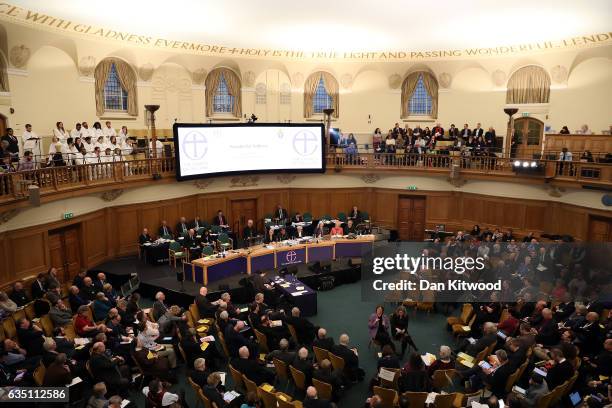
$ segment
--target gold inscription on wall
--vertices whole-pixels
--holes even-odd
[[[45,29],[78,35],[91,39],[109,40],[139,46],[214,56],[258,57],[302,60],[307,59],[341,60],[348,61],[396,61],[477,58],[526,54],[540,52],[602,46],[612,44],[612,32],[575,37],[561,40],[496,47],[422,51],[366,52],[350,52],[322,51],[306,52],[295,50],[283,50],[252,48],[239,48],[201,43],[178,41],[117,31],[66,20],[15,6],[4,2],[0,2],[0,19]]]

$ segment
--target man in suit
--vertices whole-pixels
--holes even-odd
[[[474,136],[476,138],[482,136],[483,136],[483,130],[481,127],[481,123],[477,123],[476,127],[472,132],[472,136]]]
[[[353,206],[351,210],[350,210],[346,219],[353,220],[354,223],[359,223],[362,219],[361,211],[359,210],[357,206]]]
[[[278,204],[277,207],[274,212],[273,217],[274,219],[283,220],[284,220],[290,217],[286,209],[283,208],[281,204]]]
[[[165,294],[160,291],[156,293],[155,298],[156,299],[154,303],[153,304],[151,314],[152,312],[153,317],[156,321],[163,315],[168,311],[168,306],[164,303],[165,299]]]
[[[468,124],[464,124],[464,126],[459,135],[463,138],[466,139],[470,136],[471,136],[471,131]]]
[[[536,338],[536,342],[545,346],[549,346],[557,344],[559,341],[559,336],[560,338],[558,327],[553,318],[553,315],[551,310],[547,308],[544,308],[541,313],[542,319],[536,330],[537,332]]]
[[[158,232],[160,237],[171,236],[172,236],[172,232],[171,228],[167,225],[167,221],[165,220],[163,220]]]
[[[316,388],[312,386],[308,386],[306,393],[306,396],[303,402],[303,408],[332,408],[333,406],[330,401],[319,399]]]
[[[228,225],[226,217],[224,216],[222,210],[218,210],[217,214],[213,220],[213,225],[225,227],[229,226]]]
[[[139,237],[139,244],[142,245],[146,243],[152,242],[152,239],[149,233],[149,232],[148,228],[143,228],[143,230],[140,236]]]
[[[13,128],[7,128],[7,135],[3,136],[1,140],[9,143],[7,150],[10,153],[12,162],[18,161],[19,153],[19,143],[17,138],[14,134]]]
[[[585,323],[575,328],[573,331],[576,336],[578,345],[582,352],[581,354],[591,356],[597,355],[600,352],[604,335],[603,331],[599,323],[599,315],[595,312],[587,312]]]
[[[548,386],[551,390],[569,380],[574,374],[574,368],[570,362],[565,357],[560,348],[553,348],[550,353],[553,361],[553,365],[547,372],[546,381],[547,379]]]
[[[250,241],[253,237],[257,236],[257,232],[256,228],[252,219],[248,219],[247,224],[243,230],[243,236],[242,234],[243,239],[245,242],[246,246],[249,246],[250,242]]]
[[[518,397],[521,402],[521,406],[530,407],[536,407],[539,401],[543,396],[549,392],[549,389],[547,383],[542,376],[536,373],[532,373],[529,382],[529,386],[527,390],[525,395],[517,394]]]
[[[292,222],[299,223],[304,222],[304,219],[301,213],[297,211],[292,220]]]
[[[357,234],[357,230],[354,223],[353,219],[349,219],[343,229],[343,233],[344,235],[353,234]]]
[[[44,354],[44,335],[41,328],[32,324],[28,319],[22,318],[17,321],[17,335],[19,342],[26,349],[28,356],[38,356]]]
[[[294,239],[300,239],[306,236],[306,235],[303,229],[302,225],[299,225],[295,227],[292,231],[291,237]]]
[[[454,126],[456,125],[452,124],[451,125],[448,131],[448,133],[449,139],[454,140],[459,134],[459,129]]]
[[[288,365],[292,363],[296,356],[296,352],[289,351],[289,341],[284,338],[279,341],[279,349],[274,350],[269,353],[266,357],[266,362],[272,362],[274,358],[276,358],[284,362]]]
[[[104,290],[104,285],[107,283],[105,274],[101,272],[96,275],[96,278],[93,282],[94,287],[97,292],[103,292]]]
[[[330,361],[328,358],[322,360],[318,368],[313,371],[313,378],[331,385],[334,397],[333,399],[337,401],[339,399],[340,395],[339,395],[343,385],[342,380],[338,372],[334,371]]]
[[[31,288],[32,298],[35,299],[40,299],[43,297],[47,290],[45,283],[45,277],[44,273],[40,272],[37,276],[36,280],[32,283]]]
[[[208,289],[204,286],[202,286],[199,291],[194,300],[199,312],[201,317],[205,317],[210,318],[214,317],[219,305],[219,301],[211,302],[207,297]]]
[[[194,259],[199,258],[202,251],[200,244],[200,239],[196,237],[196,233],[194,229],[189,229],[187,235],[182,243],[183,247],[188,248],[190,252],[190,259]]]
[[[257,346],[243,335],[242,331],[245,329],[244,321],[238,320],[234,325],[228,324],[225,331],[225,339],[228,349],[231,358],[239,355],[239,351],[242,347],[246,347],[250,354],[257,355]]]
[[[45,374],[43,382],[43,386],[48,387],[64,387],[72,381],[72,374],[69,366],[67,363],[67,356],[62,353],[58,353],[55,357],[52,363],[49,364],[45,371]]]
[[[483,326],[483,336],[474,343],[469,345],[465,350],[467,354],[474,357],[483,350],[488,347],[492,344],[497,341],[497,329],[495,324],[491,322],[485,322]]]
[[[318,347],[325,350],[330,351],[334,346],[334,342],[333,338],[329,337],[326,336],[327,333],[325,328],[319,328],[317,332],[317,336],[312,343],[313,348],[314,347]]]
[[[484,136],[485,142],[488,147],[492,147],[495,143],[496,139],[496,135],[495,130],[493,127],[489,127],[488,131],[484,134]]]
[[[304,373],[306,380],[306,384],[310,384],[312,382],[313,366],[313,362],[311,358],[309,358],[308,350],[304,346],[298,350],[298,352],[296,356],[291,364],[294,368]]]
[[[356,348],[349,348],[349,344],[350,340],[348,334],[342,334],[339,338],[339,344],[332,346],[330,351],[335,355],[344,359],[345,365],[345,373],[349,380],[353,381],[357,380],[361,381],[364,376],[364,371],[359,366],[359,361]]]
[[[506,351],[500,348],[495,354],[499,362],[497,367],[487,369],[483,369],[483,371],[487,376],[485,381],[490,387],[492,393],[499,398],[504,398],[506,394],[505,387],[508,377],[512,374],[515,369],[509,364]]]
[[[204,225],[199,216],[195,216],[194,220],[191,223],[191,228],[195,229],[197,232],[199,229],[204,227]]]
[[[250,359],[250,352],[248,346],[242,346],[238,351],[238,358],[232,359],[232,366],[252,381],[254,381],[258,386],[264,383],[274,384],[274,373],[258,363],[255,359]]]
[[[19,307],[25,306],[30,301],[25,290],[23,286],[23,281],[16,281],[13,285],[12,291],[10,295],[10,299],[14,301],[17,305]]]
[[[433,126],[432,132],[431,130],[432,136],[438,134],[441,136],[445,135],[444,134],[444,130],[438,122],[434,128]]]
[[[312,344],[313,339],[315,335],[315,326],[309,321],[305,318],[301,317],[301,310],[297,307],[293,307],[291,311],[291,316],[287,316],[285,319],[287,323],[292,325],[295,329],[298,339],[298,343],[308,345]]]
[[[123,377],[119,368],[123,361],[122,357],[109,357],[106,352],[106,348],[103,342],[96,342],[91,349],[90,368],[94,378],[105,383],[110,388],[115,392],[123,390],[122,394],[127,394],[129,382],[126,378]]]
[[[86,276],[83,280],[83,286],[80,291],[82,297],[83,297],[89,301],[92,301],[96,299],[97,291],[95,287],[91,278]]]
[[[187,222],[185,217],[181,217],[179,223],[177,223],[176,229],[176,233],[178,236],[182,236],[189,231],[189,226]]]

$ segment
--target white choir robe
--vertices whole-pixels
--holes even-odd
[[[92,137],[92,140],[96,140],[96,138],[94,138],[94,133],[93,129],[89,128],[85,129],[87,128],[82,127],[81,130],[82,137],[83,139],[89,136],[90,137]]]
[[[26,151],[31,151],[35,155],[40,155],[41,153],[40,144],[41,140],[31,140],[40,137],[34,132],[24,131],[22,136],[23,146],[23,154]]]
[[[120,131],[117,136],[117,142],[122,145],[123,145],[128,138],[128,136],[127,134]]]
[[[92,153],[94,151],[94,147],[95,147],[93,143],[88,143],[87,141],[83,141],[83,145],[85,148],[87,153]]]
[[[53,135],[59,139],[60,143],[65,144],[68,137],[68,133],[64,130],[61,130],[57,128],[53,129]]]
[[[76,140],[77,137],[82,138],[82,131],[74,129],[70,132],[70,137],[74,138],[72,139],[75,140]]]
[[[117,136],[115,129],[113,128],[104,127],[103,129],[103,133],[106,139],[107,140],[111,140],[109,139],[113,136]]]
[[[104,137],[104,133],[102,129],[92,129],[93,135],[92,140],[98,140],[99,137]]]

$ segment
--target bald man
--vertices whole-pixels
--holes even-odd
[[[318,398],[318,394],[316,388],[312,386],[309,386],[306,391],[306,396],[303,402],[303,408],[330,408],[334,406],[328,401],[320,399]]]
[[[317,335],[312,344],[313,347],[318,347],[322,349],[330,351],[334,345],[334,341],[332,337],[327,337],[327,332],[325,328],[318,328]]]
[[[359,381],[363,380],[365,372],[359,366],[359,360],[357,350],[358,349],[349,347],[350,341],[348,334],[341,334],[339,338],[339,344],[335,345],[331,348],[331,352],[336,355],[343,358],[345,363],[345,367],[344,372],[350,381]]]
[[[248,346],[242,346],[238,351],[238,357],[233,359],[232,360],[232,366],[258,385],[265,383],[274,384],[274,372],[261,365],[254,359],[250,359],[250,352]]]

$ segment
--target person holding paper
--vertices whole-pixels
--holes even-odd
[[[180,405],[180,399],[179,395],[172,393],[168,391],[170,384],[165,383],[157,379],[155,379],[150,382],[148,386],[143,388],[142,392],[146,397],[146,398],[155,403],[155,406],[160,406],[167,407],[174,406],[174,404],[179,403]]]
[[[455,362],[452,358],[451,348],[445,345],[441,345],[439,350],[438,357],[439,357],[432,362],[427,369],[429,375],[431,378],[436,370],[446,370],[455,368]]]
[[[202,389],[203,394],[208,398],[210,402],[216,405],[216,407],[220,408],[229,407],[228,403],[224,399],[224,395],[219,392],[218,387],[221,382],[221,378],[219,373],[215,372],[208,375],[207,379],[207,383]]]
[[[377,306],[375,311],[370,317],[368,323],[369,335],[371,340],[376,342],[383,346],[388,344],[392,344],[389,334],[390,322],[388,316],[384,314],[384,307],[381,305]]]
[[[536,373],[532,373],[529,382],[529,388],[527,389],[525,394],[518,392],[515,393],[520,401],[522,407],[530,408],[537,407],[539,400],[550,391],[544,377]]]
[[[158,354],[143,347],[142,341],[139,338],[136,343],[136,347],[133,353],[133,357],[138,364],[138,366],[142,368],[144,375],[171,381],[173,376],[169,374],[171,369],[170,363],[167,357]]]

